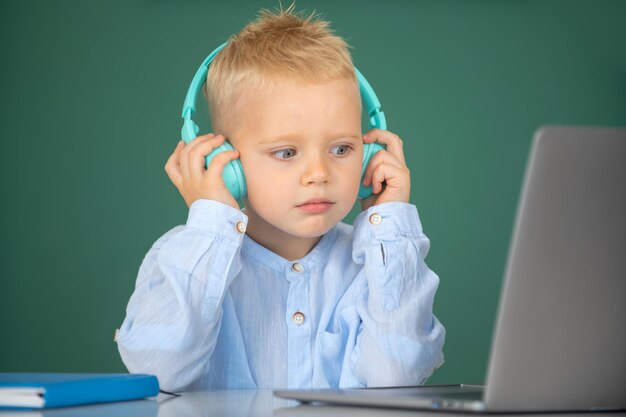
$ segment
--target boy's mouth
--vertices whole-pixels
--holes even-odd
[[[298,208],[307,213],[315,214],[319,214],[327,211],[331,208],[334,203],[327,199],[321,198],[313,198],[301,204],[297,205]]]

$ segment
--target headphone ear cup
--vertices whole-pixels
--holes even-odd
[[[371,159],[376,153],[385,148],[380,144],[376,142],[369,144],[364,144],[363,149],[363,158],[360,187],[358,197],[359,199],[363,199],[368,197],[373,194],[371,185],[366,187],[362,183],[366,169]]]
[[[224,168],[222,177],[227,188],[235,200],[239,201],[247,195],[247,188],[243,168],[239,159],[231,160]],[[210,154],[205,157],[205,167],[207,167],[213,158],[220,153],[225,151],[234,150],[233,146],[229,142],[225,141],[222,145],[214,149]]]

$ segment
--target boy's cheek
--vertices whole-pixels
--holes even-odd
[[[246,177],[246,181],[249,194],[261,196],[266,195],[271,198],[271,196],[282,188],[284,189],[286,185],[283,178],[271,169],[264,169],[259,162],[259,164],[251,167],[247,171],[244,165],[244,170]]]

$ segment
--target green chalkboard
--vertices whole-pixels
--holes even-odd
[[[142,257],[161,234],[186,220],[186,207],[162,167],[180,137],[180,112],[185,91],[199,63],[211,50],[255,17],[261,7],[274,8],[279,1],[88,1],[56,1],[3,1],[0,5],[0,141],[0,191],[0,371],[124,372],[113,338],[114,329],[120,326]],[[446,362],[431,379],[431,383],[483,382],[502,275],[527,154],[533,132],[542,124],[626,126],[626,1],[433,1],[297,1],[298,10],[318,10],[351,45],[354,62],[373,85],[387,115],[389,129],[402,136],[412,176],[412,202],[417,205],[432,248],[427,261],[441,280],[434,310],[447,329]]]

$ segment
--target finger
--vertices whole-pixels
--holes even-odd
[[[196,144],[205,139],[209,135],[204,135],[195,138],[184,146],[179,153],[179,164],[181,173],[185,179],[190,177],[189,168],[189,152]]]
[[[184,141],[180,140],[172,153],[168,159],[166,163],[166,169],[168,165],[173,165],[171,164],[178,165],[179,163],[180,157],[180,153],[184,147],[185,145]]]
[[[201,181],[203,176],[207,169],[206,164],[206,157],[213,152],[213,151],[224,143],[225,139],[221,134],[198,144],[195,148],[190,151],[189,156],[189,167],[190,175],[194,180]],[[213,163],[212,159],[209,165]]]
[[[403,149],[403,141],[399,136],[386,130],[376,129],[372,129],[363,136],[363,141],[367,144],[377,142],[386,145],[387,151],[394,155],[402,164],[406,165]]]
[[[379,165],[384,163],[401,168],[406,166],[400,161],[392,154],[385,150],[381,150],[374,155],[371,159],[364,173],[363,178],[363,185],[368,186],[371,184],[372,173]]]
[[[373,171],[372,176],[372,190],[373,194],[378,194],[382,191],[383,187],[383,181],[384,183],[386,178],[385,176],[388,169],[383,164],[377,166],[377,168]]]
[[[179,189],[182,187],[183,183],[182,174],[181,176],[180,169],[178,168],[173,168],[167,169],[166,167],[166,172],[169,178],[174,185]]]
[[[230,161],[235,160],[239,158],[239,152],[236,150],[228,150],[220,153],[213,158],[207,170],[207,176],[211,181],[215,181],[216,178],[221,178],[225,167]]]
[[[212,133],[206,133],[208,134],[200,135],[189,141],[188,145],[196,144],[200,142],[204,141],[213,137],[217,136],[216,134]]]
[[[404,169],[386,164],[380,164],[374,171],[372,174],[372,192],[375,194],[379,194],[383,189],[383,182],[385,185],[385,189],[401,189],[402,187],[409,188],[411,184],[406,184],[408,176]]]
[[[185,144],[186,143],[182,140],[180,140],[177,144],[173,152],[173,154],[177,153],[184,148]]]
[[[193,141],[186,145],[181,154],[181,168],[183,175],[196,180],[200,179],[205,170],[205,157],[211,153],[216,148],[223,144],[225,138],[221,135],[214,135],[210,134]]]
[[[199,145],[215,137],[217,135],[210,133],[208,134],[199,136],[195,138],[185,145],[183,149],[180,151],[184,154],[188,154]]]
[[[180,140],[178,143],[174,151],[170,156],[164,167],[167,174],[170,179],[178,189],[182,184],[182,177],[180,171],[179,161],[180,157],[180,152],[183,148],[185,146],[184,141]]]

